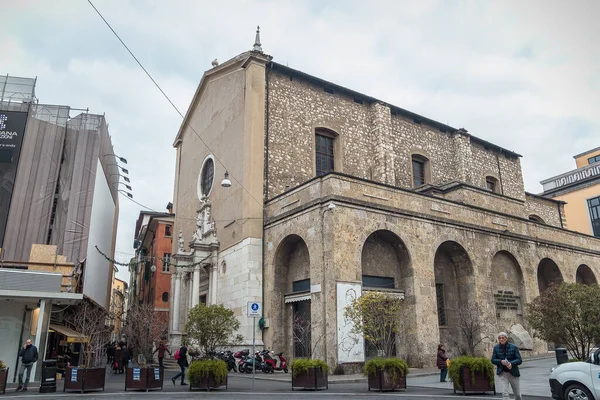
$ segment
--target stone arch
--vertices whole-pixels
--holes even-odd
[[[531,222],[532,221],[545,224],[545,221],[539,216],[535,214],[532,214],[528,216],[528,218]]]
[[[581,264],[578,268],[576,272],[576,283],[589,285],[592,284],[598,284],[597,279],[595,275],[589,266],[585,264]]]
[[[559,268],[553,260],[549,258],[544,258],[539,263],[537,272],[538,286],[539,292],[541,293],[545,290],[552,284],[557,284],[563,282],[563,278]]]
[[[471,258],[463,246],[455,241],[445,241],[437,248],[434,259],[434,270],[439,330],[440,341],[465,348],[466,344],[459,326],[459,311],[469,304],[475,304],[475,283],[474,270]]]
[[[361,253],[361,265],[363,290],[375,289],[394,290],[403,290],[405,295],[405,306],[403,310],[401,326],[414,326],[416,318],[413,272],[410,255],[407,247],[400,237],[389,230],[382,229],[372,232],[364,241]],[[399,335],[396,344],[396,355],[409,359],[417,354],[408,354],[411,350],[416,348],[417,337],[406,330],[406,334]],[[370,354],[368,345],[365,351],[366,357],[372,357],[376,354]]]
[[[306,243],[299,235],[291,234],[284,238],[280,243],[274,256],[274,277],[275,281],[274,290],[275,307],[279,308],[280,324],[283,329],[279,330],[279,335],[273,338],[273,346],[279,348],[293,356],[300,351],[299,348],[310,348],[310,323],[311,319],[310,308],[310,298],[292,302],[286,303],[286,295],[298,293],[310,293],[310,255]],[[295,331],[294,320],[299,318],[302,313],[303,323],[308,328],[304,332],[303,341],[309,341],[298,345],[294,339]]]
[[[496,252],[492,260],[490,275],[490,279],[496,314],[497,328],[500,331],[508,331],[512,325],[519,324],[524,325],[523,312],[523,306],[526,298],[523,272],[517,260],[513,254],[504,250]]]

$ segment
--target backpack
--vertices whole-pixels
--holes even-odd
[[[179,349],[175,352],[174,357],[175,360],[179,360],[181,358],[180,353],[180,349]]]

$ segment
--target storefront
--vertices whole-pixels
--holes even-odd
[[[79,303],[83,298],[83,294],[78,294],[61,292],[61,286],[62,274],[12,269],[0,269],[0,338],[0,359],[9,367],[9,382],[17,382],[18,353],[27,339],[31,339],[34,344],[38,349],[40,362],[45,358],[50,324],[50,317],[53,305],[67,306]],[[32,373],[32,380],[39,381],[41,362],[34,365]]]

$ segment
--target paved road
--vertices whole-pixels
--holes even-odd
[[[105,392],[90,392],[83,395],[76,393],[63,394],[62,389],[62,381],[58,383],[59,392],[51,394],[39,394],[35,389],[25,393],[15,393],[13,389],[9,389],[4,397],[16,399],[52,399],[63,400],[80,398],[91,399],[179,399],[240,399],[249,400],[270,398],[295,400],[328,398],[337,399],[348,397],[353,400],[395,397],[410,400],[437,399],[459,399],[463,397],[453,394],[451,383],[440,383],[438,375],[408,376],[407,384],[409,388],[405,391],[390,393],[369,393],[365,381],[356,382],[330,383],[328,391],[310,392],[291,392],[289,376],[277,375],[278,380],[255,379],[255,391],[252,391],[252,381],[249,375],[230,373],[228,391],[190,392],[188,386],[172,385],[170,378],[175,372],[168,371],[165,386],[163,392],[123,392],[123,376],[109,374]],[[526,362],[522,368],[521,384],[525,400],[550,400],[550,393],[548,383],[548,371],[555,364],[553,359],[543,359]],[[468,395],[467,400],[487,400],[501,398],[500,394],[495,395],[491,393],[487,395]],[[266,376],[256,375],[262,379]]]

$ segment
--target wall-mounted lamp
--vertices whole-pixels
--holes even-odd
[[[116,157],[120,161],[125,164],[127,164],[127,160],[124,158],[117,155],[113,153],[109,153],[102,156],[104,157],[112,155]]]
[[[117,185],[122,184],[129,190],[132,191],[132,187],[131,186],[126,184],[127,183],[119,182],[112,182],[113,184],[116,183]]]
[[[119,174],[111,174],[110,173],[109,178],[112,176],[116,176],[115,175],[122,177],[125,182],[130,183],[130,179],[127,177],[123,176]]]
[[[119,165],[115,163],[111,163],[113,164],[106,164],[106,166],[109,166],[114,165],[121,169],[122,172],[126,174],[128,174],[128,170]]]
[[[151,272],[154,273],[156,271],[157,267],[153,264],[150,268]]]
[[[126,195],[130,198],[133,199],[133,195],[131,193],[127,192],[124,190],[121,189],[117,191],[120,192]]]
[[[231,187],[231,182],[229,179],[229,175],[227,171],[226,171],[224,175],[224,178],[221,183],[221,186],[227,188]]]

